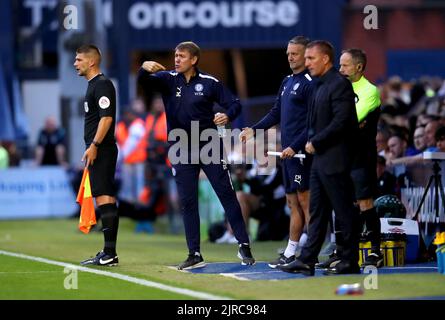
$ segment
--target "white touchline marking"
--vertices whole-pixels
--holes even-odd
[[[58,266],[66,268],[67,267],[76,270],[96,274],[110,277],[149,287],[151,287],[180,294],[181,294],[200,299],[211,300],[231,300],[231,298],[220,296],[198,291],[170,286],[152,281],[147,280],[112,272],[94,269],[86,267],[78,266],[73,264],[61,262],[44,258],[0,250],[0,254],[39,262]]]
[[[236,274],[228,273],[219,273],[219,275],[230,278],[235,279],[241,281],[250,281],[249,279],[241,277]]]

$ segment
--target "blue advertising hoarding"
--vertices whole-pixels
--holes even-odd
[[[340,44],[342,23],[341,19],[344,0],[323,1],[319,0],[270,0],[266,1],[196,0],[160,0],[156,1],[143,0],[117,1],[112,2],[113,10],[113,19],[109,22],[111,30],[110,34],[116,44],[124,41],[132,49],[167,50],[172,49],[179,41],[192,40],[198,43],[203,48],[221,49],[232,48],[266,48],[281,47],[292,37],[296,35],[305,35],[314,39],[325,39],[331,41],[337,48]]]
[[[330,41],[338,51],[341,47],[342,25],[342,12],[346,0],[264,0],[260,1],[244,0],[97,0],[92,2],[79,0],[75,2],[78,7],[80,21],[85,21],[84,27],[92,27],[86,20],[95,16],[98,20],[94,23],[104,23],[107,28],[106,35],[113,63],[110,75],[118,78],[120,104],[128,104],[128,79],[131,50],[159,51],[172,50],[180,41],[191,40],[197,42],[202,49],[259,48],[282,48],[290,38],[296,35],[304,35],[312,39],[324,39]],[[32,30],[32,36],[18,46],[32,53],[33,40],[40,41],[45,51],[57,53],[58,33],[61,27],[61,5],[69,3],[55,0],[8,0],[14,5],[16,29],[17,34],[26,34],[27,30]],[[92,14],[95,7],[98,12]],[[90,36],[94,31],[90,30]]]
[[[338,51],[341,47],[342,11],[346,0],[269,0],[265,1],[205,0],[147,0],[113,1],[109,0],[107,7],[112,7],[110,17],[104,19],[109,29],[108,36],[109,45],[115,54],[115,70],[119,79],[121,104],[128,104],[128,75],[129,54],[131,50],[139,50],[156,51],[171,50],[180,42],[190,40],[196,42],[202,49],[257,48],[282,48],[294,35],[304,35],[312,39],[322,39],[330,41]]]

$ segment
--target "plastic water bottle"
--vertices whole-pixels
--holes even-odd
[[[363,293],[363,288],[362,288],[360,283],[355,283],[353,284],[343,284],[338,287],[337,288],[335,293],[338,295],[362,295]]]
[[[217,128],[218,132],[218,136],[221,138],[227,137],[226,136],[226,130],[225,125],[218,125]]]
[[[225,125],[217,125],[218,136],[221,138],[227,137],[226,136],[226,129]],[[218,115],[221,113],[216,113],[216,115]]]

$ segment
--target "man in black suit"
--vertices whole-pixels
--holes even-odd
[[[353,90],[351,83],[333,67],[334,50],[330,42],[317,40],[310,43],[305,52],[305,63],[311,75],[319,79],[313,95],[308,116],[308,141],[305,148],[306,152],[314,155],[310,179],[311,190],[310,209],[310,217],[308,233],[308,240],[297,260],[280,268],[282,271],[314,275],[314,267],[324,240],[332,210],[336,213],[335,217],[337,248],[337,252],[341,259],[339,263],[328,269],[325,273],[332,274],[359,273],[358,258],[359,212],[354,206],[353,184],[350,175],[350,170],[353,148],[353,139],[358,129],[358,125]]]

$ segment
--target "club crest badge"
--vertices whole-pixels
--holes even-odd
[[[203,85],[200,83],[199,83],[195,85],[195,91],[200,92],[203,90]]]
[[[197,83],[199,84],[196,84],[194,88],[195,90],[194,94],[198,96],[203,96],[203,85],[201,83]]]

